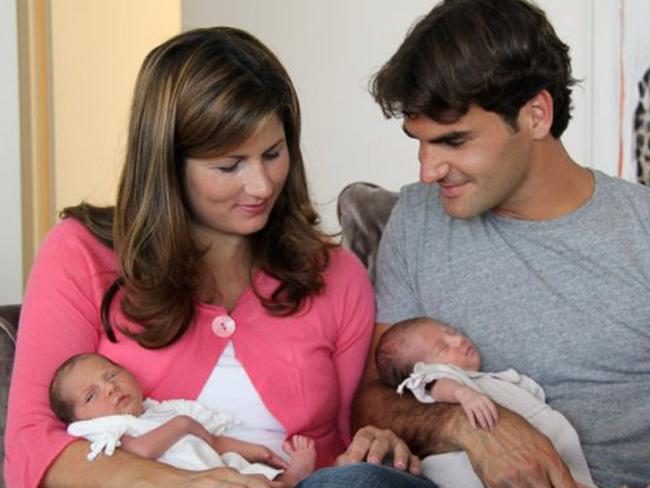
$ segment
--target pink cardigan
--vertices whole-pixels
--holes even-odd
[[[98,351],[128,368],[142,385],[145,395],[159,400],[177,398],[196,399],[229,339],[233,340],[237,356],[267,407],[286,429],[289,435],[300,433],[315,438],[319,466],[330,465],[349,440],[350,403],[360,378],[368,351],[374,324],[374,304],[371,284],[361,263],[348,251],[338,249],[332,252],[331,264],[325,274],[327,288],[298,314],[282,318],[268,315],[251,290],[244,292],[231,314],[238,327],[230,339],[219,338],[211,330],[212,319],[226,312],[221,307],[198,304],[192,326],[179,341],[163,349],[151,350],[142,348],[116,331],[119,342],[111,343],[102,331],[99,310],[104,291],[117,275],[115,254],[100,243],[79,222],[69,219],[57,225],[46,238],[31,273],[23,305],[9,405],[6,439],[5,474],[8,486],[36,488],[50,464],[72,439],[50,411],[47,390],[53,371],[66,358],[79,352]],[[272,291],[278,282],[262,272],[253,277],[260,291]],[[119,298],[114,301],[112,312],[118,323],[128,323],[117,305]]]

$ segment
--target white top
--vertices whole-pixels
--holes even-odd
[[[245,370],[235,356],[235,352],[232,342],[229,342],[203,388],[197,399],[200,403],[224,414],[231,415],[238,422],[228,430],[228,435],[245,441],[262,444],[266,446],[284,458],[289,459],[282,449],[282,444],[287,434],[286,430],[266,407]]]

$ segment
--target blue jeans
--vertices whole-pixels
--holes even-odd
[[[435,484],[426,478],[409,474],[387,466],[382,466],[366,463],[359,463],[346,466],[324,468],[317,471],[298,484],[296,488],[436,488]]]

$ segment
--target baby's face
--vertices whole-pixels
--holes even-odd
[[[431,322],[419,328],[421,342],[424,346],[423,357],[422,361],[429,363],[450,364],[469,371],[479,371],[481,360],[478,350],[470,340],[455,329],[439,323]]]
[[[143,395],[140,387],[131,374],[124,369],[111,363],[105,359],[97,356],[90,356],[80,360],[65,374],[60,383],[62,397],[72,406],[76,420],[85,420],[110,415],[129,414],[138,416],[142,413],[142,407]]]

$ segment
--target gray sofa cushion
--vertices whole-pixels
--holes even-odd
[[[14,356],[15,347],[16,329],[19,319],[20,309],[20,305],[8,305],[6,306],[0,306],[0,427],[0,462],[4,463],[4,428],[6,423],[7,405],[8,395]],[[0,466],[0,488],[5,488],[3,470]]]
[[[387,221],[398,198],[398,193],[387,190],[375,184],[363,182],[355,182],[345,187],[340,193],[337,200],[337,210],[339,222],[341,226],[341,242],[343,246],[353,251],[367,267],[373,283],[375,279],[375,262],[379,241]]]

